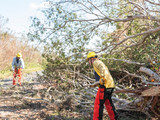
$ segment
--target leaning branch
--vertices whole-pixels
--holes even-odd
[[[158,21],[159,23],[160,19],[157,18],[153,16],[145,16],[137,15],[135,16],[130,16],[126,18],[122,19],[116,19],[107,17],[94,19],[75,19],[67,21],[65,22],[72,22],[76,21],[80,22],[91,21],[102,21],[107,23],[108,22],[112,22],[110,21],[117,22],[124,22],[131,21],[137,19],[144,19],[142,20],[146,19],[147,20]]]
[[[153,77],[156,81],[160,81],[160,76],[158,75],[150,69],[149,69],[145,67],[140,67],[139,71],[145,73],[151,77]]]
[[[146,63],[141,63],[137,62],[124,59],[120,59],[112,58],[104,58],[108,60],[120,61],[130,64],[145,65],[144,64]]]
[[[135,37],[143,35],[150,34],[160,31],[160,27],[156,27],[158,28],[153,29],[140,33],[133,35],[127,37],[118,43],[112,44],[115,45],[119,45],[131,38],[135,38]]]
[[[145,77],[143,76],[140,78],[142,79],[142,83],[146,85],[152,85],[157,86],[155,85],[160,85],[160,83],[158,82],[150,82],[146,81]]]
[[[145,0],[145,1],[151,3],[149,4],[158,5],[159,7],[160,3],[156,3],[149,0]]]

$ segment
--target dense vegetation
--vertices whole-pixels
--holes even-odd
[[[44,112],[41,117],[47,119],[74,120],[87,120],[92,119],[94,99],[97,88],[89,88],[88,85],[94,82],[93,68],[90,67],[86,61],[86,56],[89,51],[95,51],[99,57],[106,65],[109,69],[115,81],[116,85],[115,93],[113,95],[113,99],[117,109],[119,110],[121,120],[131,120],[140,119],[145,120],[151,118],[159,119],[160,110],[159,88],[160,76],[160,12],[159,14],[160,5],[158,1],[153,2],[149,0],[145,0],[141,1],[137,0],[132,1],[126,0],[56,0],[46,0],[48,7],[41,10],[43,16],[42,18],[32,17],[32,23],[28,35],[29,43],[37,43],[39,50],[41,50],[43,58],[47,61],[43,72],[43,76],[38,79],[41,84],[42,89],[37,89],[29,85],[27,86],[30,94],[31,94],[28,99],[32,100],[39,99],[49,106],[46,107],[53,112],[50,114]],[[0,66],[0,70],[8,69],[9,65],[4,64],[9,62],[18,51],[21,51],[24,56],[25,61],[39,63],[41,59],[39,52],[30,47],[25,40],[17,41],[16,37],[8,32],[0,31],[0,43],[2,44],[0,47],[1,52],[0,53],[0,64],[5,66]],[[103,118],[107,119],[109,116],[105,113]],[[26,97],[28,94],[26,91]],[[126,112],[127,110],[131,112]]]
[[[59,92],[63,94],[53,99],[65,99],[65,95],[72,95],[74,100],[88,110],[88,106],[92,106],[94,100],[92,98],[95,93],[94,91],[83,86],[93,81],[93,75],[92,70],[85,61],[88,51],[94,51],[98,54],[100,59],[108,66],[116,82],[117,86],[121,89],[128,88],[132,90],[142,87],[142,76],[149,82],[151,82],[153,76],[149,76],[140,71],[141,66],[148,68],[158,75],[160,71],[160,36],[160,25],[159,27],[160,16],[159,12],[160,7],[158,2],[152,2],[148,0],[140,1],[136,0],[136,1],[121,0],[117,1],[113,0],[75,0],[67,1],[63,0],[55,1],[52,0],[48,1],[50,5],[49,8],[43,9],[42,12],[44,15],[43,19],[34,17],[33,20],[30,31],[31,31],[28,35],[32,41],[38,41],[44,48],[43,56],[47,59],[47,66],[44,72],[45,80],[55,83]],[[118,98],[123,98],[134,101],[135,97],[129,97],[125,94],[119,94]],[[156,82],[159,82],[159,79],[155,79]],[[84,112],[83,110],[79,110]]]

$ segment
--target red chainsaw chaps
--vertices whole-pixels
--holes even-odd
[[[94,109],[93,120],[102,120],[102,117],[103,113],[100,113],[100,111],[103,112],[103,108],[101,104],[100,106],[100,99],[101,101],[102,103],[102,100],[105,105],[110,118],[110,120],[115,120],[115,115],[113,109],[115,108],[111,105],[113,105],[112,100],[108,98],[104,100],[104,90],[106,89],[102,88],[99,88],[97,92],[96,99],[95,97]]]
[[[16,85],[16,80],[17,74],[19,79],[18,80],[20,86],[21,84],[21,76],[22,78],[21,72],[21,68],[19,68],[16,72],[16,68],[14,71],[13,77],[14,75],[13,81],[13,85]]]
[[[93,120],[98,120],[99,116],[99,108],[100,102],[99,98],[100,94],[100,87],[97,92],[96,99],[95,97],[94,109]]]
[[[114,115],[113,107],[112,107],[109,99],[106,99],[105,104],[108,114],[110,118],[110,120],[115,120],[115,113]]]

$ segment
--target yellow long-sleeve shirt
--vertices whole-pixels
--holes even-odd
[[[96,59],[93,63],[93,67],[96,73],[100,76],[100,80],[99,80],[101,85],[103,85],[102,79],[103,81],[104,79],[104,86],[107,88],[114,88],[115,86],[114,80],[113,79],[107,67],[103,62],[98,59]]]

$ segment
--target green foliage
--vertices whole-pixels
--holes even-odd
[[[40,64],[35,63],[37,62],[25,62],[25,70],[24,68],[23,73],[29,73],[42,70],[45,68]],[[10,65],[4,69],[0,71],[0,79],[4,79],[5,78],[13,75],[13,72],[11,70],[11,65]]]
[[[82,30],[82,28],[80,32],[79,27],[82,26],[87,26],[87,23],[73,22],[75,23],[69,22],[70,20],[78,18],[76,13],[73,13],[69,10],[64,8],[64,6],[58,5],[57,6],[53,6],[53,7],[46,10],[43,10],[44,17],[45,18],[41,20],[38,18],[32,18],[33,24],[32,22],[31,29],[34,29],[34,32],[28,34],[32,41],[38,41],[44,45],[45,46],[47,46],[45,50],[46,51],[53,51],[57,54],[66,55],[73,54],[72,49],[77,49],[83,51],[84,47],[88,42],[89,36],[87,35],[86,37],[86,34],[88,34],[86,30]]]
[[[155,27],[159,26],[156,21],[136,19],[128,22],[119,22],[111,21],[107,23],[104,23],[102,27],[96,26],[98,22],[96,21],[84,21],[90,19],[86,15],[84,11],[80,14],[78,5],[83,8],[85,4],[93,13],[98,10],[86,0],[76,2],[76,1],[69,2],[65,2],[62,4],[57,4],[50,7],[42,11],[44,17],[43,19],[37,18],[32,18],[33,22],[31,26],[31,31],[34,31],[28,34],[34,42],[40,42],[44,48],[43,54],[46,59],[47,63],[46,68],[46,74],[51,77],[54,72],[58,69],[62,69],[68,68],[75,69],[69,65],[72,64],[79,64],[83,63],[81,67],[82,67],[81,72],[86,74],[84,69],[89,69],[88,65],[85,64],[83,62],[85,53],[86,45],[96,36],[100,37],[101,41],[97,47],[101,47],[99,49],[108,48],[103,50],[102,54],[105,53],[102,58],[104,62],[108,67],[114,71],[119,71],[126,70],[132,73],[136,73],[140,66],[136,64],[129,64],[123,61],[123,60],[136,61],[134,62],[146,63],[143,65],[147,66],[150,64],[148,59],[156,57],[156,59],[159,59],[159,54],[160,49],[158,45],[159,43],[159,32],[151,35],[149,34],[142,43],[136,45],[139,46],[132,46],[124,49],[126,45],[130,46],[133,42],[138,44],[144,36],[139,36],[130,39],[126,41],[123,45],[115,47],[118,52],[112,52],[112,48],[114,48],[112,45],[117,43],[124,38],[118,38],[124,32],[124,36],[132,36],[136,34],[145,32],[145,31],[150,29],[149,24]],[[99,2],[95,1],[93,3],[98,6],[102,13],[111,18],[116,19],[127,18],[138,15],[136,9],[135,11],[135,6],[127,1],[120,0],[118,1],[111,0],[109,1],[103,1]],[[113,33],[108,33],[105,29],[110,27],[111,25],[113,29]],[[111,3],[116,1],[118,4],[114,6]],[[113,58],[120,59],[121,61],[111,60]],[[98,51],[96,47],[94,51]],[[157,69],[157,65],[153,67]],[[104,58],[111,58],[110,60]],[[53,3],[55,1],[50,1]]]
[[[140,14],[132,2],[127,0],[125,1],[121,0],[117,1],[113,0],[105,1],[89,1],[94,4],[90,4],[88,0],[79,0],[77,1],[65,1],[58,3],[51,1],[53,3],[51,7],[43,10],[42,12],[44,16],[43,19],[37,18],[32,18],[31,32],[28,35],[34,43],[35,42],[40,43],[44,47],[43,52],[43,56],[46,64],[44,72],[44,80],[54,83],[56,90],[63,94],[60,96],[56,95],[56,99],[63,99],[63,96],[69,96],[74,92],[75,96],[81,96],[85,98],[78,97],[79,101],[85,102],[91,98],[89,97],[94,98],[88,93],[84,91],[87,90],[83,87],[84,83],[87,84],[91,82],[86,76],[94,78],[93,69],[89,67],[85,60],[86,52],[86,47],[90,41],[92,41],[98,38],[100,39],[98,44],[94,44],[95,48],[92,50],[99,51],[100,49],[102,56],[100,58],[108,67],[117,85],[121,84],[123,87],[130,88],[138,88],[137,83],[142,82],[139,78],[132,76],[135,74],[140,75],[138,71],[141,65],[137,64],[128,63],[125,61],[133,61],[143,63],[147,68],[149,65],[152,70],[157,70],[158,64],[151,64],[153,59],[159,60],[160,56],[159,55],[160,51],[159,42],[159,32],[152,34],[147,34],[144,39],[144,35],[137,35],[135,38],[134,35],[144,33],[152,28],[157,27],[159,23],[150,19],[132,19],[126,22],[121,22],[120,20],[125,20],[133,17]],[[135,98],[130,98],[125,94],[120,94],[120,97],[131,101]],[[124,40],[127,36],[132,38]],[[84,108],[77,107],[78,111],[79,110]],[[130,76],[127,72],[134,74]],[[121,79],[125,80],[120,83],[120,82]],[[99,20],[94,20],[92,19],[101,19]],[[107,31],[111,28],[110,32]],[[119,20],[120,22],[116,22]],[[83,95],[79,94],[83,93]]]

